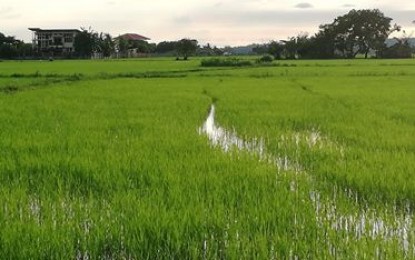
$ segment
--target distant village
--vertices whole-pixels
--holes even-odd
[[[60,59],[83,58],[99,59],[110,58],[140,58],[154,56],[178,56],[186,58],[190,55],[215,56],[226,54],[226,50],[231,50],[231,47],[220,48],[212,47],[208,44],[205,46],[199,46],[197,40],[189,39],[184,39],[177,41],[162,41],[157,44],[149,42],[150,38],[137,33],[127,33],[114,37],[107,33],[98,33],[90,29],[56,29],[28,28],[32,34],[32,38],[31,43],[26,43],[11,36],[6,36],[0,33],[0,58],[7,59]]]
[[[161,56],[170,56],[186,60],[191,56],[268,55],[276,59],[327,59],[344,58],[348,59],[360,57],[367,58],[413,58],[415,51],[415,39],[409,35],[397,24],[391,25],[392,18],[386,17],[378,10],[352,10],[348,13],[335,19],[332,23],[320,25],[319,30],[315,35],[302,34],[291,37],[286,40],[276,40],[263,44],[252,44],[245,46],[234,47],[230,46],[219,48],[208,43],[200,46],[196,39],[185,38],[177,41],[164,41],[157,43],[151,43],[150,38],[135,32],[125,33],[114,37],[107,33],[99,33],[90,28],[70,29],[28,28],[32,34],[31,43],[26,43],[11,36],[6,36],[0,32],[0,59],[80,59],[102,59],[135,58]],[[390,36],[395,32],[403,32],[399,38]]]

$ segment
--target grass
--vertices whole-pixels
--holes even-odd
[[[16,62],[0,62],[0,259],[83,258],[186,259],[248,258],[269,259],[318,258],[383,258],[392,259],[413,258],[415,235],[412,225],[415,196],[415,184],[412,180],[415,164],[413,67],[415,62],[408,60],[291,61],[271,67],[229,68],[200,68],[200,59],[183,62],[156,59],[150,60],[92,61]],[[274,165],[258,159],[248,152],[234,149],[228,154],[210,144],[205,136],[198,134],[197,128],[202,125],[211,102],[216,103],[218,124],[248,140],[257,137],[264,138],[267,152],[275,156],[285,156],[303,167],[303,172],[277,171]],[[311,146],[307,138],[317,131],[319,135],[318,144]],[[385,228],[375,232],[375,227],[380,220]],[[363,218],[366,226],[359,224]]]

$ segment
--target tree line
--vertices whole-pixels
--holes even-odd
[[[411,58],[414,51],[409,42],[410,37],[404,35],[402,38],[395,38],[395,44],[392,46],[387,46],[386,41],[392,33],[401,31],[401,27],[397,24],[391,25],[392,18],[386,17],[382,12],[377,9],[370,10],[366,9],[364,10],[351,10],[346,14],[335,18],[332,23],[319,25],[319,30],[315,35],[310,37],[306,34],[301,34],[283,41],[273,41],[267,44],[257,46],[254,51],[260,54],[270,53],[276,59],[323,59],[346,58],[354,58],[359,54],[368,59],[370,52],[374,57],[381,58]]]
[[[386,41],[394,32],[401,31],[401,27],[396,24],[391,24],[392,18],[387,17],[377,9],[353,10],[346,14],[335,18],[332,23],[319,25],[319,30],[315,35],[301,34],[282,41],[272,41],[266,44],[256,46],[253,51],[259,54],[271,54],[276,59],[319,59],[352,58],[361,55],[367,58],[371,55],[380,58],[411,58],[414,51],[409,42],[410,37],[395,38],[395,44],[391,46],[386,46]],[[127,40],[120,37],[113,38],[109,33],[99,33],[89,29],[81,28],[74,41],[75,57],[80,58],[90,58],[94,53],[98,53],[103,57],[111,57],[115,54],[119,57],[126,57],[128,50],[135,49],[138,53],[176,56],[178,60],[182,57],[185,61],[190,56],[196,54],[203,56],[213,56],[222,55],[227,50],[209,46],[210,44],[201,47],[196,40],[184,38],[178,41],[163,41],[157,44],[145,41]],[[34,57],[36,54],[32,48],[31,44],[26,43],[11,36],[6,36],[0,32],[0,58],[11,59],[17,58]]]
[[[0,32],[0,58],[7,59],[23,58],[28,56],[32,56],[33,52],[32,45],[19,40],[12,36],[7,36]]]
[[[187,39],[182,39],[178,41],[163,41],[157,44],[148,42],[143,40],[128,40],[121,37],[114,38],[108,33],[97,33],[90,29],[81,28],[81,32],[76,35],[74,45],[75,52],[78,57],[90,57],[94,53],[100,53],[104,57],[110,57],[116,55],[120,57],[126,57],[128,50],[135,49],[138,53],[149,54],[155,54],[176,55],[177,58],[182,57],[187,60],[189,56],[195,53],[199,48],[197,40]]]
[[[178,59],[182,58],[186,61],[189,56],[201,50],[206,50],[206,47],[200,48],[197,40],[189,39],[185,38],[178,41],[163,41],[157,44],[148,42],[143,40],[129,40],[119,37],[113,38],[109,33],[97,32],[89,28],[81,28],[81,31],[75,36],[74,43],[74,54],[67,58],[90,58],[94,54],[100,54],[101,57],[111,57],[116,54],[120,57],[126,57],[128,50],[135,49],[138,53],[149,54],[156,54],[174,56]],[[16,39],[14,36],[7,36],[0,32],[0,59],[17,59],[34,58],[41,55],[33,48],[32,43],[25,43],[21,40]],[[216,48],[211,50],[217,55],[221,54],[216,50],[220,50]]]

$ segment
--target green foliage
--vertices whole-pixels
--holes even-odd
[[[107,34],[101,33],[100,33],[99,37],[98,37],[96,45],[97,45],[97,50],[102,53],[104,57],[108,57],[112,54],[115,49],[114,41],[113,40],[110,34],[106,33]]]
[[[395,38],[396,42],[395,44],[388,48],[386,48],[379,52],[379,56],[383,58],[412,58],[413,49],[410,45],[409,42],[409,38],[405,38],[399,39],[400,38]]]
[[[158,43],[155,50],[157,54],[158,53],[165,53],[172,52],[176,51],[176,46],[177,42],[172,41],[168,42],[167,41],[163,41],[159,43]]]
[[[363,53],[367,59],[369,50],[373,50],[378,51],[383,49],[387,38],[394,31],[399,31],[400,27],[396,25],[392,26],[391,25],[392,18],[386,17],[382,12],[377,9],[369,10],[370,9],[358,10],[353,10],[342,16],[337,17],[332,24],[321,25],[321,29],[327,31],[331,31],[334,37],[335,48],[342,53],[343,57],[350,58],[354,58],[359,53]]]
[[[32,46],[31,44],[25,44],[23,41],[15,39],[15,37],[11,36],[6,36],[2,33],[0,31],[0,58],[7,59],[15,59],[19,58],[22,59],[27,57],[31,57],[33,55]]]
[[[122,37],[117,37],[116,39],[118,50],[119,51],[122,53],[124,53],[128,50],[129,46],[129,44],[128,40],[127,40]]]
[[[176,43],[176,49],[178,57],[182,56],[184,60],[187,60],[189,56],[193,55],[196,51],[198,47],[198,43],[197,40],[186,39],[182,39]]]
[[[280,43],[275,41],[273,41],[269,43],[268,48],[268,52],[272,55],[273,55],[275,59],[281,59],[284,51],[284,47],[283,44]]]
[[[247,60],[244,60],[236,58],[213,58],[209,59],[205,59],[201,61],[201,66],[204,67],[242,67],[251,66],[253,65],[251,61]]]
[[[253,49],[253,52],[257,54],[258,55],[264,55],[268,53],[269,53],[269,48],[268,44],[263,44],[259,45],[260,44],[256,45]]]
[[[272,42],[268,44],[269,48],[268,52],[277,59],[283,58],[288,59],[329,59],[338,57],[345,58],[354,58],[358,54],[364,54],[366,59],[370,50],[380,53],[386,49],[385,42],[389,35],[393,32],[401,30],[399,25],[391,25],[392,19],[385,16],[382,12],[377,9],[370,10],[366,9],[363,10],[352,10],[346,14],[335,18],[332,23],[320,25],[320,31],[311,37],[304,35],[299,35],[280,42]]]
[[[259,63],[272,63],[273,59],[274,60],[272,56],[270,55],[264,55],[256,61]]]
[[[76,53],[79,57],[86,58],[90,58],[93,52],[97,50],[99,37],[98,33],[93,31],[90,27],[87,31],[87,29],[82,28],[81,32],[77,33],[74,40],[74,48]]]

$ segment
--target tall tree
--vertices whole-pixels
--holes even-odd
[[[158,43],[155,50],[158,53],[163,53],[172,52],[176,51],[176,48],[177,42],[173,41],[165,41]]]
[[[176,49],[178,57],[179,56],[181,56],[185,59],[183,60],[187,60],[189,56],[195,53],[198,47],[198,43],[197,40],[185,39],[181,39],[183,40],[178,41],[176,45]]]
[[[98,33],[93,31],[90,27],[87,31],[87,29],[81,27],[81,32],[76,35],[74,42],[74,48],[77,55],[84,58],[88,58],[91,57],[92,53],[98,49],[98,44],[99,38]]]
[[[331,31],[335,35],[334,40],[336,49],[342,53],[344,57],[350,58],[354,57],[359,53],[363,53],[366,59],[370,50],[378,51],[384,48],[385,41],[392,32],[401,30],[399,25],[391,25],[392,18],[386,17],[382,12],[377,9],[369,10],[371,9],[357,10],[353,10],[348,13],[335,19],[333,23],[320,26],[327,31]]]
[[[268,52],[272,55],[273,55],[275,59],[281,59],[284,51],[284,45],[277,41],[271,41],[268,46]]]
[[[2,58],[11,59],[16,57],[18,53],[18,46],[21,41],[17,40],[12,36],[7,36],[2,33],[0,33],[0,58]]]
[[[114,43],[112,38],[110,34],[108,33],[100,33],[98,40],[98,46],[99,50],[105,58],[106,57],[110,57],[112,53],[114,50]]]
[[[297,57],[297,39],[296,37],[292,37],[287,40],[283,40],[282,42],[284,43],[284,52],[283,52],[286,59],[296,59]]]

